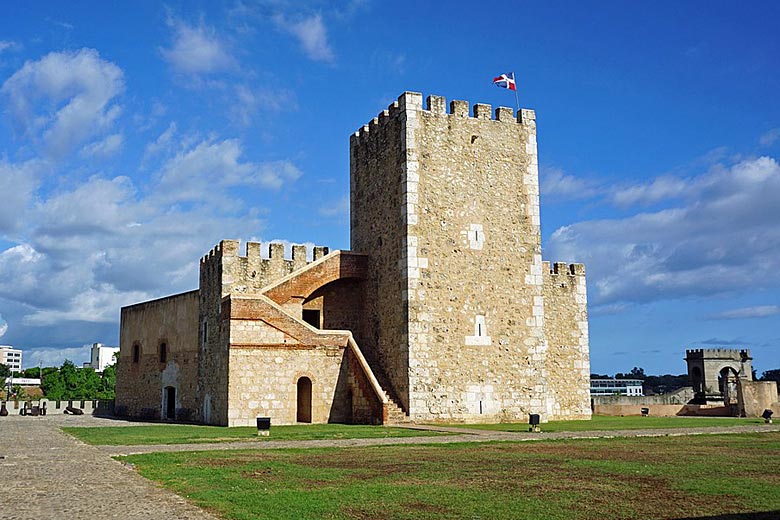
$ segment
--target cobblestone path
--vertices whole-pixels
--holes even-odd
[[[109,457],[105,452],[77,441],[59,430],[60,421],[54,416],[40,417],[0,417],[0,474],[2,494],[0,498],[0,520],[74,520],[87,519],[92,520],[113,519],[178,520],[215,519],[215,517],[188,503],[182,498],[157,486]]]

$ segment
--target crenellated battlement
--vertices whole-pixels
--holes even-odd
[[[556,262],[552,263],[549,261],[543,261],[543,273],[551,275],[586,276],[584,264],[576,263],[569,264],[565,262]]]
[[[223,240],[201,259],[201,288],[208,286],[221,287],[221,294],[227,294],[234,291],[242,293],[254,293],[274,281],[280,279],[305,266],[311,261],[315,261],[327,255],[329,250],[326,246],[315,246],[311,248],[301,244],[291,245],[289,258],[285,254],[285,245],[277,242],[266,243],[254,242],[247,242],[242,256],[240,249],[240,242],[236,240]]]
[[[311,248],[303,244],[293,244],[291,248],[291,254],[288,259],[285,255],[285,247],[283,243],[273,242],[268,243],[252,242],[246,242],[243,255],[239,255],[239,240],[223,240],[202,257],[200,261],[201,265],[209,262],[216,258],[221,259],[229,256],[246,259],[248,261],[272,262],[287,261],[304,265],[310,261],[306,258],[311,257],[312,261],[323,257],[328,254],[329,248],[325,246],[315,246]],[[264,254],[267,250],[268,255]]]
[[[738,359],[743,357],[751,359],[750,350],[746,349],[718,348],[709,348],[705,349],[686,349],[686,359],[721,358],[725,357],[728,358]]]
[[[515,110],[509,107],[500,106],[493,110],[491,104],[476,103],[471,106],[467,100],[452,100],[448,106],[444,96],[431,95],[426,98],[426,105],[423,109],[423,98],[420,92],[405,92],[385,110],[367,124],[362,126],[350,138],[359,141],[369,137],[378,129],[397,117],[404,111],[420,111],[437,116],[467,119],[477,119],[507,123],[515,123],[535,128],[536,115],[534,110],[528,109],[522,109],[515,115]]]

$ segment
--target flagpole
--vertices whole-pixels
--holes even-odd
[[[519,99],[517,91],[516,82],[515,85],[515,89],[514,91],[516,99],[517,109],[517,113],[519,116],[520,110]]]

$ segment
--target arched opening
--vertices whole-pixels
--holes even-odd
[[[737,381],[738,377],[735,369],[731,367],[724,367],[719,373],[718,377],[719,389],[725,404],[735,404],[737,401]]]
[[[307,377],[300,377],[297,382],[297,422],[312,423],[312,381]]]
[[[133,363],[138,363],[140,358],[140,345],[138,344],[134,344],[132,348],[132,359]]]
[[[169,386],[164,388],[163,405],[163,418],[167,420],[175,420],[176,400],[176,391],[175,387]]]
[[[702,386],[702,373],[700,367],[694,366],[691,370],[691,377],[692,381],[691,382],[695,393],[700,393],[703,391]]]

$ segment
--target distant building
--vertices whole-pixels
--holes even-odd
[[[90,362],[84,363],[83,368],[92,368],[97,372],[103,372],[107,366],[114,364],[115,360],[114,355],[119,352],[119,348],[106,346],[101,343],[94,343],[91,348]]]
[[[643,381],[631,379],[591,379],[590,386],[590,396],[614,395],[637,396],[643,396]]]
[[[8,365],[12,371],[22,371],[22,351],[18,349],[15,349],[11,346],[0,346],[0,363]]]

